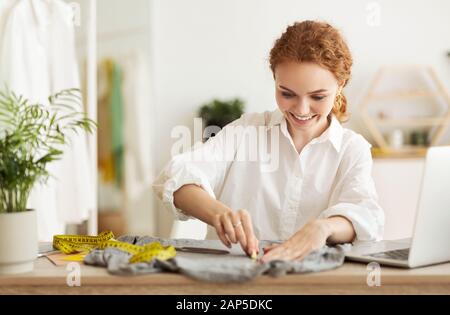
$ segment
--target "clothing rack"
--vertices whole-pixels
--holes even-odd
[[[97,22],[96,18],[97,14],[97,0],[90,0],[87,18],[86,52],[87,56],[87,114],[90,119],[97,121],[97,42],[97,30],[96,26]],[[97,162],[97,133],[95,130],[89,137],[89,149],[91,161],[90,170],[92,175],[92,179],[94,183],[94,187],[98,187]],[[90,212],[87,224],[87,232],[91,235],[98,235],[98,205],[97,194],[95,194],[94,201],[95,206]]]

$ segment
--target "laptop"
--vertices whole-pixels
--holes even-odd
[[[352,249],[346,254],[347,260],[363,262],[376,262],[386,265],[408,268],[412,268],[450,261],[450,146],[444,147],[432,147],[427,152],[424,171],[421,184],[421,191],[418,204],[412,238],[408,239],[376,242],[356,242]]]

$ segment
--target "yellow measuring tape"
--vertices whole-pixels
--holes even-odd
[[[176,249],[172,246],[163,247],[159,242],[154,242],[141,246],[115,240],[112,231],[103,231],[98,236],[76,235],[54,235],[53,240],[53,247],[68,255],[75,254],[70,260],[83,260],[84,256],[92,250],[95,249],[116,248],[131,254],[130,263],[148,262],[154,259],[166,260],[176,256]]]

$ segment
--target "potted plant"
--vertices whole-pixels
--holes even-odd
[[[0,273],[15,273],[31,271],[37,256],[37,224],[35,210],[27,208],[27,201],[32,188],[36,182],[45,182],[50,175],[47,170],[48,164],[62,157],[63,153],[63,146],[69,143],[68,132],[86,131],[91,133],[96,124],[82,112],[78,112],[81,102],[81,92],[77,89],[67,89],[49,97],[47,105],[31,103],[27,100],[6,88],[4,92],[0,91]]]
[[[238,98],[228,100],[224,100],[226,101],[216,99],[212,100],[212,101],[201,106],[199,110],[199,115],[202,119],[205,126],[205,128],[212,130],[211,134],[207,133],[207,138],[214,136],[214,129],[209,127],[216,126],[222,128],[231,122],[239,118],[244,112],[244,102]]]

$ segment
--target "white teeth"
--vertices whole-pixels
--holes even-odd
[[[294,114],[293,115],[298,119],[304,121],[311,119],[313,116],[304,117],[298,116]]]

